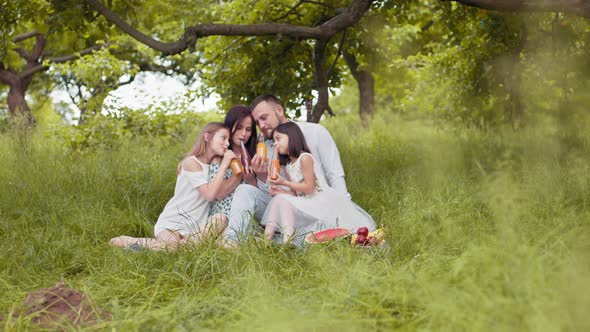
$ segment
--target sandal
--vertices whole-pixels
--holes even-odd
[[[138,243],[129,243],[124,249],[128,251],[138,252],[143,251],[143,247]]]

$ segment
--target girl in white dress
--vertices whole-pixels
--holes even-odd
[[[352,232],[361,227],[366,227],[371,231],[376,228],[374,221],[365,211],[349,199],[331,188],[326,183],[320,183],[314,171],[315,160],[309,152],[305,139],[298,125],[293,122],[287,122],[278,126],[273,133],[273,137],[275,144],[275,155],[278,154],[281,164],[286,166],[287,179],[280,176],[275,180],[269,180],[269,193],[274,196],[268,206],[261,222],[265,225],[265,235],[270,241],[278,229],[282,232],[283,242],[292,241],[296,244],[300,244],[305,235],[309,233],[335,227],[347,228]]]
[[[179,164],[177,168],[177,178],[174,195],[166,205],[154,227],[154,238],[138,238],[127,236],[120,236],[110,240],[110,244],[115,246],[136,249],[146,248],[155,250],[174,249],[186,243],[196,244],[208,238],[215,239],[227,228],[227,216],[223,214],[216,214],[208,217],[210,203],[217,198],[223,181],[225,172],[233,158],[237,157],[229,148],[229,130],[222,123],[210,122],[203,128],[192,149]],[[222,156],[223,158],[219,166],[220,170],[213,179],[209,179],[208,172],[211,161]]]

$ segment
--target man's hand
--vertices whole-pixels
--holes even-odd
[[[256,154],[252,157],[251,162],[251,166],[252,170],[256,175],[258,179],[264,182],[266,181],[268,174],[268,160],[264,160],[267,159],[262,157],[257,154]]]

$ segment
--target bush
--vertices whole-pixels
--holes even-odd
[[[56,137],[63,142],[65,146],[74,151],[80,151],[95,150],[101,148],[111,148],[119,142],[135,137],[145,137],[170,143],[175,142],[184,142],[188,134],[201,127],[206,122],[207,116],[202,113],[188,112],[173,113],[162,110],[134,110],[127,108],[123,108],[115,112],[104,114],[96,114],[87,116],[84,122],[76,126],[62,126],[56,127],[47,134]]]

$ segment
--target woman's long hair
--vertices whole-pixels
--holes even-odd
[[[200,132],[190,152],[186,153],[183,157],[178,165],[177,170],[177,174],[179,174],[182,167],[182,162],[187,158],[191,156],[200,157],[206,156],[208,144],[205,139],[205,135],[209,133],[210,140],[220,129],[227,129],[223,123],[217,122],[210,122],[205,125]]]
[[[236,126],[244,119],[248,117],[252,120],[252,126],[251,137],[244,144],[251,158],[255,154],[256,150],[257,140],[257,135],[256,124],[252,116],[248,107],[244,105],[236,105],[232,106],[226,115],[224,120],[224,124],[230,131],[230,150],[233,146],[232,138],[235,131]]]
[[[300,128],[296,123],[291,121],[288,121],[282,124],[281,124],[275,128],[275,131],[279,133],[286,134],[289,139],[288,147],[289,153],[288,155],[279,154],[279,160],[282,165],[286,165],[290,160],[291,156],[296,158],[299,157],[302,152],[306,152],[311,153],[304,136]]]

